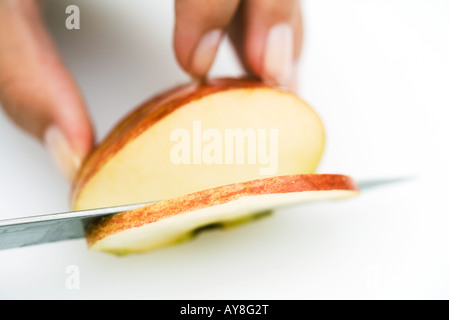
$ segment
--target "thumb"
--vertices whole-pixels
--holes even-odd
[[[0,102],[6,113],[20,127],[43,142],[61,171],[69,180],[73,179],[81,163],[93,146],[93,133],[88,114],[85,108],[82,97],[75,83],[58,55],[49,35],[46,31],[41,18],[38,5],[35,1],[1,1],[0,6]]]

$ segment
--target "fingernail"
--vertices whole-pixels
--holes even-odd
[[[265,52],[264,63],[264,73],[263,75],[264,79],[279,85],[288,85],[293,73],[293,31],[290,25],[285,23],[281,23],[272,27],[268,33]]]
[[[215,29],[205,34],[201,39],[192,57],[190,67],[190,71],[193,76],[197,77],[201,77],[206,75],[211,66],[213,62],[220,43],[223,36],[223,30],[219,29]]]
[[[81,159],[73,150],[65,136],[59,128],[55,126],[50,126],[46,131],[44,137],[44,142],[46,147],[53,159],[56,165],[61,172],[69,181],[73,180],[79,167],[81,163]]]

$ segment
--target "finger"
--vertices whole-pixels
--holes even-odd
[[[264,80],[274,84],[287,86],[294,90],[296,80],[296,65],[299,58],[302,44],[302,20],[299,0],[243,0],[230,27],[230,37],[243,64],[247,71],[260,77]]]
[[[42,22],[37,2],[30,0],[21,1],[0,1],[0,101],[7,114],[22,128],[42,141],[48,149],[60,169],[69,179],[73,178],[81,162],[92,147],[93,141],[93,134],[88,114],[84,106],[84,102],[76,85],[57,53],[53,44]]]
[[[229,24],[238,6],[240,0],[176,0],[175,6],[176,18],[174,37],[174,47],[176,56],[179,63],[183,69],[194,77],[205,77],[213,62],[220,43]]]

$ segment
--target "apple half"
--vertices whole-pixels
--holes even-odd
[[[320,174],[305,174],[274,177],[222,186],[158,202],[129,211],[102,218],[91,223],[86,229],[86,237],[89,249],[121,255],[144,252],[179,243],[194,237],[200,230],[211,227],[227,227],[255,219],[276,208],[305,202],[346,198],[358,195],[358,188],[350,177],[342,175]]]
[[[229,225],[274,208],[285,205],[313,199],[323,199],[353,195],[356,189],[348,177],[325,175],[313,175],[324,151],[325,135],[321,120],[311,107],[293,93],[249,79],[220,78],[201,83],[182,85],[153,97],[128,114],[93,151],[83,164],[74,181],[71,196],[73,210],[79,210],[160,201],[154,205],[125,213],[91,224],[85,233],[91,249],[119,253],[141,252],[173,243],[187,237],[200,228],[218,223]]]
[[[253,80],[252,79],[211,79],[207,83],[182,85],[159,95],[144,103],[124,118],[96,148],[84,163],[74,182],[71,196],[73,210],[80,210],[163,200],[224,185],[275,176],[314,173],[324,151],[325,135],[321,120],[312,108],[294,94]],[[229,139],[232,145],[233,155],[227,145]],[[227,140],[228,132],[235,134]]]

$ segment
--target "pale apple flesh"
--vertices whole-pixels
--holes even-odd
[[[218,187],[174,198],[102,219],[91,224],[86,230],[86,238],[90,249],[112,253],[119,255],[146,252],[182,242],[193,237],[199,229],[213,225],[232,226],[239,222],[251,220],[256,215],[278,208],[313,201],[340,199],[354,196],[358,194],[358,189],[352,178],[342,175],[314,174],[281,176],[255,180]]]
[[[202,85],[189,85],[180,87],[147,102],[124,119],[98,147],[83,166],[75,182],[72,195],[73,209],[77,210],[162,200],[224,185],[276,176],[314,173],[324,150],[325,135],[320,119],[312,109],[294,94],[267,86],[259,82],[239,79],[217,79]],[[256,147],[250,149],[246,146],[245,153],[238,159],[236,142],[234,146],[235,154],[226,153],[226,131],[238,130],[245,133],[244,139],[247,144],[251,133]],[[180,140],[179,132],[188,132],[187,141],[190,154],[178,149]],[[222,154],[208,152],[211,145],[211,133],[215,133],[215,145],[222,143]]]
[[[119,254],[148,251],[185,240],[201,229],[218,224],[228,226],[253,219],[272,209],[306,201],[347,197],[357,194],[357,189],[350,178],[337,175],[314,175],[323,152],[325,141],[324,128],[318,115],[302,100],[294,94],[252,79],[211,79],[202,84],[189,84],[172,89],[149,100],[126,116],[96,148],[84,163],[74,182],[71,196],[73,209],[78,210],[159,201],[153,205],[103,219],[92,224],[85,230],[89,248]]]

